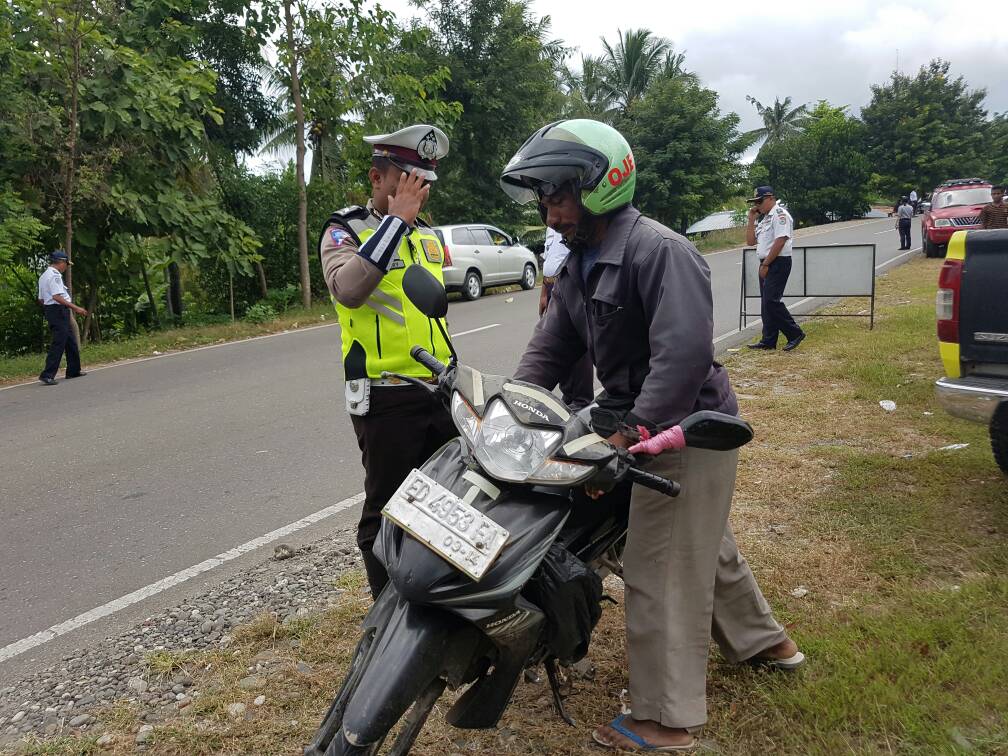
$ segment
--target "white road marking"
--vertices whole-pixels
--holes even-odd
[[[880,264],[874,267],[876,271],[902,258],[915,253],[922,251],[922,248],[919,247],[914,249],[909,250]]]
[[[762,322],[761,318],[750,322],[745,329],[735,329],[719,336],[713,340],[713,344],[717,344],[722,341],[736,335],[740,334],[744,330],[748,331]],[[816,297],[807,297],[788,306],[788,309],[796,308],[806,303],[813,301]]]
[[[451,334],[452,338],[457,338],[463,336],[491,329],[499,326],[502,324],[495,324],[497,323],[488,325],[472,329],[455,334]]]
[[[185,355],[201,351],[251,342],[283,335],[297,334],[334,326],[338,326],[338,322],[324,324],[295,329],[291,329],[244,339],[189,348],[146,357],[122,360],[99,366],[87,367],[87,372],[92,373],[107,369],[177,356]],[[451,335],[455,338],[500,326],[500,324],[492,324]],[[0,391],[38,384],[38,380],[0,387]]]
[[[86,612],[8,645],[0,649],[0,663],[29,650],[164,591],[276,540],[305,528],[364,501],[364,493],[359,493],[287,525],[221,553],[204,561]]]

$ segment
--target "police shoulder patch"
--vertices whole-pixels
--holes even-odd
[[[330,227],[329,234],[332,241],[336,246],[342,246],[351,240],[351,235],[345,230],[335,227]]]
[[[442,263],[444,258],[441,248],[437,241],[430,239],[423,239],[422,244],[427,260],[432,263]]]

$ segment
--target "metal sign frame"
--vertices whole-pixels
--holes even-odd
[[[808,246],[792,246],[792,253],[796,250],[802,250],[802,293],[787,295],[789,296],[806,298],[811,297],[833,299],[870,298],[870,309],[867,315],[852,313],[818,313],[803,315],[803,317],[869,317],[869,329],[873,331],[876,293],[876,244],[853,244],[841,246],[871,248],[871,268],[872,272],[870,294],[842,294],[809,292],[808,287],[808,252],[818,250],[836,250],[838,246],[830,245]],[[753,313],[748,312],[747,299],[762,300],[758,290],[755,295],[747,293],[746,282],[746,268],[747,252],[755,252],[755,247],[744,247],[742,253],[740,295],[739,331],[748,328],[748,317],[761,317],[761,312]]]

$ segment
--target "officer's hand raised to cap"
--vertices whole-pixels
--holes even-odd
[[[425,180],[415,168],[408,174],[404,173],[400,175],[395,195],[389,198],[388,214],[397,216],[405,221],[409,226],[414,226],[419,212],[426,202],[429,194],[429,185],[425,185]]]

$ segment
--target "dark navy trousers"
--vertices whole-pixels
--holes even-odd
[[[75,376],[81,372],[79,348],[71,329],[69,308],[63,305],[54,304],[44,306],[45,317],[52,333],[52,341],[47,356],[45,367],[40,377],[54,379],[65,351],[67,360],[66,375]]]
[[[778,257],[770,264],[766,278],[760,278],[761,306],[761,314],[763,326],[762,343],[776,347],[781,331],[789,342],[803,333],[782,301],[792,265],[792,257]]]

